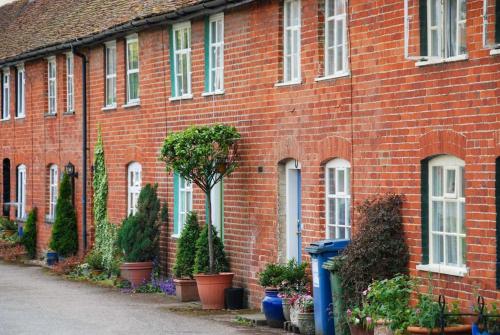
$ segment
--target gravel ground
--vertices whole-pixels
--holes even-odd
[[[0,261],[0,335],[10,335],[35,334],[39,335],[108,334],[264,334],[275,334],[284,332],[271,331],[267,328],[250,328],[233,324],[229,322],[214,321],[209,315],[189,315],[189,313],[176,313],[169,310],[169,306],[175,306],[175,301],[158,294],[125,294],[113,289],[100,287],[86,283],[68,281],[58,276],[53,275],[38,267],[8,264]]]

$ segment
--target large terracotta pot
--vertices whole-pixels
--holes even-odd
[[[120,265],[121,277],[129,281],[133,287],[137,287],[141,285],[150,281],[153,267],[153,262],[143,262],[123,263]]]
[[[471,334],[471,329],[472,329],[471,325],[460,325],[456,326],[450,326],[444,328],[444,334],[463,335],[467,335]],[[441,328],[434,328],[432,329],[420,327],[411,326],[406,329],[409,334],[417,335],[440,334],[441,332]]]
[[[176,290],[176,296],[178,301],[183,302],[195,301],[199,300],[198,290],[196,282],[194,279],[174,279],[175,286]]]
[[[202,303],[202,309],[224,309],[224,290],[232,286],[232,280],[234,276],[234,273],[220,273],[218,274],[199,274],[194,276],[196,281],[197,286],[200,299]]]

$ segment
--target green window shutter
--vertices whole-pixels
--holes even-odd
[[[170,67],[171,87],[171,96],[174,97],[176,96],[176,87],[175,74],[174,57],[174,48],[173,29],[171,25],[168,29],[169,31],[169,45],[170,63]]]
[[[210,50],[210,21],[208,16],[206,16],[204,22],[204,46],[205,56],[204,60],[205,74],[204,82],[205,86],[205,92],[209,92],[211,91],[210,86],[210,54],[209,56]]]
[[[496,274],[496,285],[497,289],[500,289],[500,157],[496,159],[495,191],[496,203],[496,249],[497,253]],[[498,7],[498,0],[497,2],[497,9]]]
[[[420,0],[419,5],[420,28],[420,53],[423,57],[424,56],[428,55],[428,51],[427,30],[427,0]]]
[[[173,234],[176,235],[180,233],[179,230],[179,224],[178,220],[179,216],[179,178],[180,178],[178,173],[174,172],[173,176],[174,202],[173,226]]]
[[[429,185],[429,178],[428,159],[421,161],[421,235],[422,257],[422,264],[429,264]]]
[[[495,27],[495,39],[496,43],[500,43],[500,0],[496,0],[495,15],[496,20]]]

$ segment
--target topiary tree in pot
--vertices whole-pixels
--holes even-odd
[[[137,213],[126,218],[123,223],[118,232],[118,244],[123,253],[124,261],[120,267],[122,277],[130,281],[133,286],[138,286],[150,280],[153,266],[152,260],[157,254],[159,230],[159,220],[160,202],[157,195],[157,185],[153,186],[147,183],[142,189],[139,195],[137,206]]]
[[[77,222],[75,209],[72,200],[72,188],[70,178],[67,174],[64,173],[61,181],[58,198],[56,204],[56,212],[54,224],[52,228],[52,235],[49,247],[60,256],[67,257],[75,254],[78,250],[78,243]]]
[[[193,252],[193,248],[196,244],[200,234],[200,230],[197,216],[195,212],[188,212],[185,223],[180,236],[177,242],[177,246],[175,263],[173,269],[173,273],[175,277],[174,281],[176,286],[176,295],[178,300],[182,302],[189,301],[199,300],[198,289],[197,291],[196,282],[193,278],[193,270],[195,263],[195,258],[196,252]]]
[[[211,189],[225,177],[231,174],[237,168],[237,142],[241,138],[235,127],[221,124],[217,124],[209,126],[192,126],[183,131],[171,134],[167,136],[162,147],[160,157],[166,164],[168,171],[174,171],[187,180],[197,185],[205,194],[207,201],[207,216],[212,226],[211,205]],[[195,277],[202,303],[205,308],[223,307],[224,295],[224,289],[231,286],[233,274],[218,273],[215,260],[214,236],[216,235],[214,229],[207,229],[208,271],[204,274],[199,273]]]
[[[33,208],[29,214],[25,225],[23,235],[21,239],[21,242],[24,246],[27,252],[30,259],[34,259],[36,256],[36,251],[37,231],[36,227],[37,213],[37,209]]]

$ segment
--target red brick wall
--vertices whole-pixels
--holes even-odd
[[[495,264],[494,162],[499,153],[500,60],[481,47],[481,0],[467,1],[467,38],[469,60],[420,68],[404,58],[403,22],[403,1],[387,0],[374,2],[350,1],[350,47],[352,76],[319,82],[313,80],[321,75],[323,57],[321,12],[316,1],[302,1],[301,64],[302,84],[288,87],[274,87],[282,79],[280,3],[276,1],[264,1],[225,13],[225,95],[213,97],[202,97],[204,78],[203,19],[192,20],[192,100],[170,102],[170,66],[167,28],[158,28],[139,32],[140,54],[140,107],[125,108],[125,68],[124,39],[117,39],[117,109],[102,112],[104,101],[104,48],[98,45],[89,49],[89,146],[92,157],[98,125],[102,128],[109,179],[109,219],[118,225],[126,215],[126,167],[132,160],[141,163],[143,168],[143,183],[158,183],[160,195],[169,207],[169,228],[163,230],[161,242],[161,261],[170,269],[175,253],[175,239],[171,238],[173,206],[173,181],[158,158],[159,149],[167,132],[182,130],[189,125],[220,122],[235,125],[242,135],[240,168],[224,182],[225,242],[236,284],[246,286],[251,294],[251,304],[258,306],[263,290],[257,285],[257,274],[267,262],[276,261],[278,256],[278,164],[290,158],[297,159],[302,165],[303,186],[302,191],[303,247],[325,235],[323,164],[332,158],[339,157],[349,160],[352,166],[352,198],[355,205],[370,195],[388,192],[404,193],[406,197],[403,214],[411,258],[410,268],[412,273],[426,278],[426,273],[414,270],[421,260],[420,199],[420,161],[431,155],[445,153],[459,157],[466,161],[467,263],[469,274],[463,278],[441,275],[434,275],[436,288],[452,298],[461,298],[464,307],[474,300],[472,292],[477,290],[491,300],[500,299],[500,292],[494,288]],[[42,208],[40,218],[44,217],[46,165],[54,161],[63,166],[69,159],[79,167],[81,163],[80,135],[81,95],[79,58],[75,57],[76,116],[61,116],[62,102],[56,118],[43,118],[46,107],[45,60],[26,64],[27,82],[27,118],[23,121],[9,121],[0,123],[2,157],[12,157],[12,185],[15,185],[14,166],[22,162],[28,165],[28,203]],[[58,92],[62,95],[64,56],[58,58]],[[201,214],[205,211],[202,192],[195,190],[195,209]],[[40,222],[40,248],[48,240],[49,227]]]

